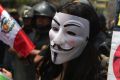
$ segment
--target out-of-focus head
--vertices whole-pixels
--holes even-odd
[[[31,25],[32,21],[33,15],[32,7],[25,5],[23,5],[21,9],[22,9],[21,15],[23,20],[24,26],[28,26]]]
[[[43,16],[51,18],[55,17],[54,16],[56,11],[55,7],[51,4],[45,1],[43,1],[33,6],[34,15],[37,16]]]
[[[52,21],[52,27],[50,31],[49,32],[50,39],[51,51],[51,55],[52,61],[56,64],[61,64],[71,60],[80,56],[85,48],[89,41],[93,41],[93,40],[99,31],[99,23],[97,15],[92,6],[84,3],[82,2],[72,2],[74,3],[69,3],[64,6],[63,7],[59,13],[58,11]]]
[[[33,11],[31,6],[25,5],[21,5],[23,6],[19,7],[18,11],[19,9],[19,13],[23,21],[23,29],[27,34],[31,33],[33,28],[34,28],[32,20],[33,18]]]
[[[50,2],[56,6],[58,8],[67,3],[72,1],[74,0],[49,0],[49,2]]]
[[[48,30],[50,29],[50,27],[52,19],[54,16],[56,12],[56,8],[51,4],[45,1],[43,1],[33,6],[33,10],[35,22],[35,24],[38,30],[43,30],[41,32],[45,30],[43,29]]]
[[[33,13],[32,8],[31,6],[23,5],[22,8],[23,9],[22,12],[22,18],[32,18],[33,17]]]

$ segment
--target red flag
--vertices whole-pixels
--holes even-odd
[[[1,40],[8,45],[16,50],[21,56],[26,57],[28,54],[29,56],[29,54],[35,47],[34,45],[24,32],[16,21],[8,14],[6,10],[4,10],[4,9],[0,4],[0,40]]]

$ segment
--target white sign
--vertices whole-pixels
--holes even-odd
[[[120,80],[120,31],[113,31],[112,41],[111,44],[112,42],[111,47],[110,57],[109,64],[108,72],[108,76],[107,80]]]

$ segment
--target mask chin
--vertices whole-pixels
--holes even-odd
[[[80,44],[82,45],[78,48],[73,48],[75,49],[67,53],[66,52],[61,54],[59,51],[59,53],[52,51],[52,48],[51,50],[51,54],[52,62],[55,64],[62,64],[69,61],[74,59],[80,56],[85,48],[87,44],[87,41],[84,41]]]

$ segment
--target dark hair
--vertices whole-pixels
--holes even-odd
[[[74,3],[69,3],[64,6],[60,9],[60,13],[61,12],[73,15],[81,17],[87,19],[90,23],[90,39],[94,39],[92,38],[94,37],[98,34],[96,33],[99,33],[100,29],[99,20],[97,14],[92,6],[87,4],[76,2],[72,2]]]

